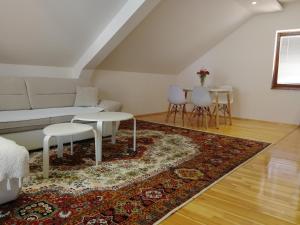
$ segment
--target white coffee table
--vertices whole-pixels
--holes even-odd
[[[116,126],[117,122],[127,120],[133,120],[133,150],[135,153],[136,149],[136,120],[134,116],[132,114],[123,112],[97,112],[99,113],[84,114],[75,116],[72,120],[71,122],[78,121],[76,122],[81,121],[96,122],[97,124],[97,130],[98,134],[97,134],[99,142],[97,142],[98,147],[99,145],[99,150],[100,155],[99,157],[101,162],[102,160],[102,131],[103,123],[106,122],[112,122],[112,143],[115,144],[116,142]]]
[[[98,133],[97,132],[92,126],[84,124],[76,123],[59,123],[61,124],[56,124],[50,125],[44,128],[43,132],[45,135],[43,143],[43,177],[48,179],[49,175],[49,142],[52,137],[56,137],[58,146],[57,150],[58,156],[59,158],[63,156],[63,145],[61,141],[61,138],[65,136],[70,136],[79,134],[91,131],[93,131],[95,139],[95,147],[96,165],[98,165],[98,161],[100,161],[99,156],[100,156],[99,151],[99,149],[97,143],[98,138],[97,137]],[[73,142],[71,139],[71,154],[73,154]]]

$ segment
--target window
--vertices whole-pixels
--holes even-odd
[[[273,74],[272,89],[300,89],[300,30],[298,31],[291,31],[277,32],[275,54],[274,69]]]

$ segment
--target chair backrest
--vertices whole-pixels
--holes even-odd
[[[230,103],[233,103],[233,87],[229,85],[221,85],[223,86],[219,86],[219,88],[228,90],[229,92],[230,90]],[[219,96],[219,100],[223,102],[227,102],[227,95],[225,94],[220,94]]]
[[[199,106],[208,106],[212,104],[212,100],[210,95],[208,89],[203,87],[194,87],[192,92],[191,101],[194,105]]]
[[[184,92],[179,86],[175,85],[171,85],[169,88],[168,93],[168,99],[169,103],[174,104],[183,104],[187,101],[186,100]]]

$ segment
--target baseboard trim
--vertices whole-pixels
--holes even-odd
[[[268,123],[276,124],[281,125],[294,125],[300,127],[300,124],[284,123],[282,122],[270,121],[255,119],[247,118],[232,116],[232,119],[239,120],[243,120],[254,121]],[[155,113],[144,114],[134,115],[138,118],[141,117],[150,116],[154,116],[166,114],[168,112],[159,112]],[[219,115],[222,120],[223,116],[221,115]],[[190,114],[190,112],[185,112],[188,114]]]
[[[168,112],[158,112],[154,113],[142,114],[135,115],[136,118],[147,116],[152,116],[165,114]]]
[[[234,117],[236,116],[232,117],[233,119],[240,120],[256,121],[259,122],[269,123],[281,125],[291,125],[300,126],[300,124],[286,123],[282,122],[270,121],[255,119],[248,118],[238,117]]]

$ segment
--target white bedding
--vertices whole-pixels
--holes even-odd
[[[2,204],[13,200],[17,198],[19,193],[22,186],[22,179],[29,174],[29,154],[25,147],[18,145],[13,141],[4,138],[0,136],[0,204]]]
[[[53,117],[73,115],[77,115],[89,113],[94,113],[99,112],[104,110],[104,108],[102,107],[64,107],[60,108],[55,108],[37,109],[27,110],[5,111],[0,111],[0,122],[13,122],[31,120],[36,119],[40,119]]]
[[[2,137],[0,137],[0,182],[7,179],[16,178],[20,178],[20,179],[28,175],[29,171],[29,154],[25,147],[17,145],[14,141],[9,140]]]

